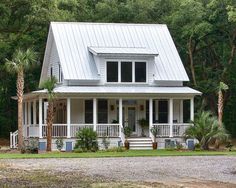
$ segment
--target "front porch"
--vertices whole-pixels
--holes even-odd
[[[193,120],[194,116],[194,97],[188,98],[184,97],[172,98],[125,98],[114,99],[116,98],[85,98],[87,97],[79,98],[72,97],[60,98],[58,97],[55,104],[54,110],[55,114],[52,135],[53,138],[62,137],[70,139],[76,137],[76,132],[85,127],[91,128],[97,132],[98,137],[120,138],[121,142],[124,143],[125,137],[123,131],[123,126],[129,126],[132,131],[131,137],[142,137],[142,129],[139,123],[140,118],[148,121],[148,127],[145,128],[144,133],[146,137],[152,137],[150,130],[151,127],[156,126],[159,128],[158,137],[165,138],[170,137],[181,137],[187,127],[191,125],[189,122]],[[24,122],[24,137],[37,137],[41,139],[46,138],[47,132],[46,118],[47,106],[47,100],[41,97],[37,99],[30,99],[24,100],[23,112]]]

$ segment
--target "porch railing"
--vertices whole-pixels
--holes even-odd
[[[10,132],[10,148],[12,149],[16,149],[18,146],[18,130],[14,132]]]
[[[72,137],[76,137],[76,133],[82,129],[85,128],[92,128],[93,130],[93,124],[71,124],[70,131],[71,138]]]
[[[98,124],[96,128],[97,133],[98,137],[119,137],[119,134],[120,130],[119,132],[120,125],[118,124]]]
[[[187,128],[193,124],[185,123],[174,123],[172,127],[173,138],[174,137],[179,137],[183,136],[184,133]],[[171,128],[170,124],[161,124],[157,123],[159,124],[153,124],[154,127],[155,125],[158,129],[158,133],[157,136],[160,137],[169,137],[170,135],[170,126]]]
[[[67,124],[53,124],[52,129],[52,137],[66,137],[67,135]],[[42,127],[42,136],[45,137],[47,136],[47,125],[44,124]]]

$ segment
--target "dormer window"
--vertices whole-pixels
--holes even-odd
[[[147,78],[146,70],[147,72],[146,63],[147,62],[139,61],[107,61],[106,64],[107,82],[110,83],[118,82],[121,83],[146,83],[147,79],[146,76]]]

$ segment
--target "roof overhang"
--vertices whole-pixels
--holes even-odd
[[[149,56],[151,57],[158,56],[158,53],[155,51],[147,48],[143,48],[139,47],[140,48],[134,47],[136,48],[132,47],[95,47],[89,46],[88,49],[93,55],[100,56],[109,56],[113,55],[118,56]]]

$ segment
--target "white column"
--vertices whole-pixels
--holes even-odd
[[[171,99],[173,98],[169,99],[169,117],[170,131],[170,137],[173,137],[173,99]]]
[[[31,123],[31,101],[28,101],[28,124],[30,127]]]
[[[153,100],[151,97],[149,100],[149,134],[153,141],[153,136],[150,130],[153,126]]]
[[[33,103],[33,124],[36,125],[36,102],[38,101],[34,100]]]
[[[190,120],[193,121],[194,121],[194,97],[190,99]]]
[[[42,133],[42,98],[39,98],[39,138],[43,138]]]
[[[28,122],[27,117],[27,102],[25,100],[24,105],[24,118],[25,122],[24,120],[25,127],[28,123],[26,122]]]
[[[180,113],[179,111],[180,115],[180,118],[179,122],[182,123],[183,123],[183,99],[180,99]]]
[[[122,102],[122,98],[120,98],[119,101],[119,117],[120,131],[120,137],[121,135],[121,131],[123,127],[123,121],[122,123],[123,116],[122,118],[123,114],[122,111],[123,107],[122,104],[123,106]]]
[[[70,132],[70,128],[71,124],[70,126],[71,122],[71,99],[69,98],[67,98],[67,138],[71,138]]]
[[[97,99],[95,98],[93,98],[93,130],[96,131],[97,119]]]

